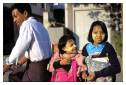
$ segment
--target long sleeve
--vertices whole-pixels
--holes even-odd
[[[34,18],[33,17],[29,17],[28,19],[23,22],[20,28],[19,36],[15,45],[15,46],[12,51],[9,58],[7,63],[10,64],[14,63],[17,57],[18,58],[22,53],[23,55],[26,51],[28,52],[28,56],[27,57],[25,56],[27,58],[31,60],[29,61],[35,62],[43,60],[51,57],[51,46],[50,39],[48,33],[48,32],[42,24],[42,23],[38,21]]]
[[[87,55],[88,57],[88,54],[86,48],[87,44],[83,47],[82,51],[82,55],[86,57]]]
[[[95,78],[104,77],[108,76],[112,76],[114,82],[116,78],[116,76],[115,75],[121,71],[120,65],[118,60],[117,55],[112,45],[107,42],[105,43],[105,47],[102,49],[100,54],[99,57],[101,56],[102,57],[106,55],[107,54],[110,65],[110,66],[107,67],[99,71],[95,71]],[[87,44],[86,44],[83,49],[82,54],[87,57],[89,56],[87,49],[86,45],[87,47]],[[95,49],[94,52],[96,51]]]
[[[53,63],[54,70],[55,69],[62,68],[66,70],[67,71],[69,71],[71,67],[71,65],[70,64],[62,65],[60,64],[60,60],[56,61]]]
[[[112,48],[112,44],[111,46],[108,42],[105,47],[106,48],[104,48],[102,53],[104,54],[106,51],[108,53],[109,63],[110,61],[110,66],[103,69],[103,70],[95,72],[96,78],[101,76],[105,76],[114,75],[120,72],[121,70],[119,62],[115,51],[113,47]]]
[[[25,25],[25,23],[23,23],[22,27],[21,25],[19,36],[15,45],[9,57],[8,64],[13,64],[16,58],[18,58],[22,53],[26,53],[24,52],[29,48],[31,40],[32,40],[32,32],[30,28],[31,28],[30,25],[30,24]]]

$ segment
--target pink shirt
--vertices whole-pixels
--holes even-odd
[[[86,69],[83,69],[83,64],[84,56],[80,55],[82,54],[77,54],[76,56],[72,58],[71,68],[70,68],[69,72],[68,72],[62,68],[55,69],[53,68],[53,64],[56,59],[60,58],[60,56],[58,52],[54,53],[54,54],[51,59],[50,61],[48,70],[51,72],[52,72],[52,76],[51,81],[56,81],[61,82],[65,81],[66,82],[73,82],[77,80],[77,77],[79,73],[80,72],[84,70]]]

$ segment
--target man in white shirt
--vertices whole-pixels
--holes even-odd
[[[24,73],[22,81],[48,81],[50,76],[46,68],[47,68],[47,65],[50,59],[51,53],[51,44],[47,30],[44,27],[41,22],[37,21],[34,17],[31,17],[31,8],[29,4],[21,3],[15,3],[11,8],[12,15],[14,23],[19,27],[19,36],[15,45],[8,59],[8,60],[4,66],[3,70],[4,74],[9,69],[12,64],[14,64],[16,59],[23,55],[23,57],[19,60],[18,64],[22,64],[27,61],[28,62],[27,64],[25,73]]]

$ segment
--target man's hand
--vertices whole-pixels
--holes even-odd
[[[22,55],[18,62],[19,65],[21,65],[27,62],[28,59],[23,55],[23,57]]]
[[[6,71],[7,72],[10,68],[11,65],[4,64],[3,67],[3,73],[4,75]]]

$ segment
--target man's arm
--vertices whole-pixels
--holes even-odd
[[[31,24],[23,24],[25,25],[21,26],[20,31],[20,33],[15,45],[9,57],[8,62],[9,64],[13,64],[16,58],[17,58],[27,51],[30,45],[32,38],[32,34],[33,36],[32,31],[31,29],[33,28],[29,25]]]
[[[17,64],[21,65],[27,62],[28,58],[26,58],[24,54],[22,55],[21,55],[19,60],[18,60]],[[3,73],[4,75],[6,71],[7,72],[10,68],[12,64],[4,64],[3,67]]]

